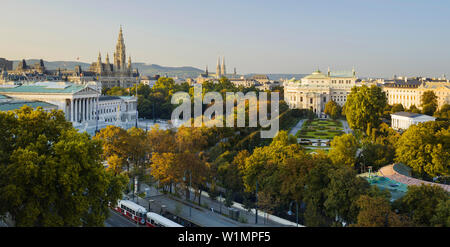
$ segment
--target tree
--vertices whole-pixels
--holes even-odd
[[[407,222],[398,215],[392,211],[389,201],[384,197],[373,197],[366,195],[361,195],[355,204],[359,207],[359,212],[357,218],[357,223],[352,226],[363,227],[383,227],[392,226],[396,227],[401,226],[406,226]]]
[[[356,161],[356,156],[358,148],[358,143],[355,137],[351,134],[345,134],[341,136],[335,136],[331,143],[331,148],[329,152],[329,156],[333,163],[337,165],[354,166]]]
[[[399,112],[403,112],[405,110],[402,104],[394,104],[392,107],[391,112],[394,113]]]
[[[325,106],[325,111],[324,109],[325,114],[330,115],[330,116],[332,119],[336,119],[340,117],[342,109],[340,105],[339,105],[334,101],[332,100],[328,102],[327,103]]]
[[[433,226],[440,227],[450,227],[450,199],[445,199],[447,200],[441,200],[437,205],[434,216],[432,217],[430,222]]]
[[[353,87],[350,94],[348,95],[347,100],[345,106],[345,114],[350,127],[355,130],[365,131],[369,128],[379,127],[378,126],[380,123],[380,118],[383,114],[384,109],[387,104],[387,99],[385,94],[380,87],[373,85],[370,88],[364,85],[360,87]]]
[[[380,168],[393,162],[395,157],[395,145],[400,137],[400,134],[398,133],[385,123],[381,123],[379,128],[372,128],[369,132],[368,130],[367,136],[362,138],[361,143],[361,151],[358,157],[357,163],[361,164],[364,169],[369,165],[373,166],[374,171]]]
[[[437,111],[434,115],[434,116],[439,118],[442,119],[448,119],[446,120],[450,119],[450,104],[444,104],[439,111]]]
[[[417,113],[421,113],[420,109],[418,109],[415,105],[411,105],[409,109],[407,110],[408,112]]]
[[[433,185],[427,185],[415,186],[413,185],[408,187],[408,191],[405,195],[394,202],[394,206],[403,214],[407,215],[416,226],[432,226],[435,222],[437,226],[449,221],[448,215],[449,207],[448,209],[449,194],[441,187]]]
[[[126,142],[127,134],[126,130],[122,129],[122,128],[110,125],[105,128],[101,129],[92,139],[101,141],[103,151],[102,155],[103,159],[107,160],[114,155],[113,159],[115,163],[114,165],[116,169],[119,164],[125,165],[126,165],[129,170],[129,165],[126,161]]]
[[[342,167],[331,171],[329,176],[330,180],[326,193],[326,199],[324,203],[325,209],[329,216],[337,219],[336,221],[340,223],[346,222],[348,224],[354,223],[358,214],[358,210],[355,202],[361,195],[366,193],[369,188],[369,185],[367,181],[357,176],[355,170],[349,167]]]
[[[435,91],[428,90],[423,93],[421,97],[422,110],[423,114],[429,115],[432,116],[435,112],[437,109],[438,105],[437,101],[437,97],[434,92]]]
[[[121,196],[127,181],[126,177],[105,171],[102,164],[102,147],[100,141],[91,139],[87,133],[78,133],[65,118],[63,111],[55,111],[47,112],[40,108],[36,110],[26,106],[18,110],[6,112],[0,112],[0,126],[2,130],[0,152],[1,156],[0,169],[0,216],[9,213],[17,226],[103,226],[109,212],[109,203],[114,205]]]
[[[450,127],[448,122],[441,122],[429,121],[431,122],[420,123],[417,125],[413,125],[408,128],[399,139],[396,145],[396,162],[401,162],[411,167],[415,173],[422,177],[426,175],[431,176],[443,175],[447,176],[450,175]]]
[[[172,184],[181,182],[181,179],[183,175],[181,169],[177,166],[176,157],[175,153],[154,153],[151,160],[152,161],[151,168],[151,175],[157,180],[158,180],[161,185],[166,186],[170,186],[170,189]]]

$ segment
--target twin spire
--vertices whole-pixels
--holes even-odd
[[[226,75],[226,72],[225,59],[226,58],[222,57],[222,64],[220,64],[220,55],[218,58],[216,69],[216,77],[219,78]]]

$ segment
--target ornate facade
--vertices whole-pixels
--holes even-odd
[[[356,74],[354,70],[350,73],[346,72],[332,72],[328,70],[327,74],[323,74],[319,69],[311,74],[299,80],[292,79],[284,83],[284,97],[286,102],[290,108],[309,109],[316,113],[319,116],[323,115],[326,103],[331,100],[332,100],[343,106],[347,99],[347,95],[351,92],[351,88],[357,85],[357,81]]]
[[[397,104],[402,104],[404,108],[409,108],[413,105],[420,109],[421,107],[421,98],[422,94],[426,91],[433,91],[437,97],[438,108],[440,108],[445,104],[450,104],[450,82],[447,80],[408,79],[407,79],[403,80],[395,80],[382,86],[384,92],[385,92],[388,99],[388,104],[392,105]]]
[[[97,61],[92,63],[88,71],[84,72],[79,68],[75,68],[74,74],[68,78],[70,81],[83,84],[87,81],[94,80],[101,82],[101,88],[110,88],[115,86],[126,87],[130,87],[139,82],[139,72],[133,69],[132,66],[131,57],[128,57],[128,63],[126,60],[126,49],[123,36],[122,27],[120,27],[118,39],[113,57],[113,64],[110,61],[108,52],[104,63],[102,60],[101,53],[99,52]]]

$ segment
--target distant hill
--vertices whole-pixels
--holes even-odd
[[[200,73],[204,73],[204,71],[200,69],[193,67],[189,66],[177,67],[167,67],[154,64],[137,63],[133,63],[133,68],[137,68],[142,75],[159,75],[163,76],[185,78],[189,77],[192,78],[196,78]],[[51,70],[55,70],[59,68],[70,70],[74,70],[75,65],[80,65],[83,70],[87,70],[91,65],[88,63],[73,61],[45,61],[44,59],[44,64],[47,69]],[[308,74],[266,74],[270,80],[289,79],[294,78],[300,79]],[[26,59],[27,65],[33,65],[39,62],[39,59]],[[20,61],[15,59],[13,62],[13,68],[15,69]],[[257,73],[246,74],[245,77],[249,78]]]

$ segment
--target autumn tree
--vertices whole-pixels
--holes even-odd
[[[0,153],[0,216],[8,212],[17,226],[103,226],[109,212],[109,203],[115,204],[121,196],[127,181],[126,177],[105,171],[102,164],[102,146],[99,140],[92,140],[87,133],[78,133],[66,119],[62,111],[45,112],[41,107],[36,110],[26,106],[18,110],[0,113],[1,142]]]
[[[357,223],[352,226],[361,227],[394,227],[407,226],[408,222],[403,218],[399,215],[392,211],[390,203],[388,199],[384,197],[372,197],[368,195],[361,195],[356,202],[357,207],[359,208],[359,212],[357,218]]]

